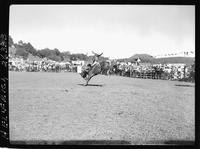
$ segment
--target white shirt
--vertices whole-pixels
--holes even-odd
[[[93,66],[97,64],[99,62],[95,61],[92,65]]]

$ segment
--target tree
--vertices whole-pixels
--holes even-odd
[[[40,50],[37,51],[37,55],[42,58],[44,58],[45,57],[55,61],[62,61],[63,59],[62,55],[59,50],[55,48],[56,49],[52,50],[47,48]]]
[[[21,39],[19,42],[18,40],[18,45],[22,45],[21,46],[23,45],[23,41]]]
[[[17,48],[16,53],[16,55],[22,56],[24,59],[27,59],[28,55],[28,52],[21,48]]]
[[[60,52],[56,47],[54,50],[56,55],[59,56],[60,56]]]
[[[65,51],[61,53],[66,56],[68,56],[72,54],[68,51]]]
[[[12,37],[9,35],[9,47],[12,47],[14,44]]]
[[[72,61],[77,60],[77,58],[75,54],[73,54],[70,56],[70,60],[74,60]]]
[[[28,44],[24,43],[26,44],[23,44],[24,49],[28,52],[35,56],[37,55],[37,51],[28,41]]]
[[[88,58],[88,56],[84,54],[80,53],[76,53],[78,54],[71,54],[70,59],[71,60],[87,60]]]
[[[37,51],[38,54],[37,55],[42,58],[47,57],[48,58],[50,54],[50,52],[51,50],[47,48],[40,50]]]
[[[61,52],[60,55],[62,61],[69,61],[71,56],[71,53],[68,51],[64,51],[66,52]]]

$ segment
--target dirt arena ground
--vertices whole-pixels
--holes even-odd
[[[194,118],[195,114],[194,105],[195,100],[194,91],[195,90],[194,83],[190,83],[174,81],[130,78],[117,76],[107,76],[99,75],[91,79],[87,87],[81,85],[85,82],[78,73],[56,73],[34,72],[9,72],[9,114],[10,136],[10,141],[39,141],[43,140],[48,141],[72,141],[81,140],[94,141],[98,142],[103,141],[112,144],[158,144],[183,143],[193,142],[195,138],[195,125]]]

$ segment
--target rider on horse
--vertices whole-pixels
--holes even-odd
[[[88,68],[84,70],[81,74],[82,77],[86,80],[86,84],[84,85],[88,85],[89,80],[94,76],[100,74],[101,70],[101,67],[99,63],[99,57],[104,53],[98,54],[96,53],[92,51],[92,52],[94,55],[93,63],[92,64],[88,64],[87,67]]]
[[[90,64],[91,68],[98,64],[99,64],[99,57],[104,53],[98,54],[96,53],[92,51],[92,52],[94,55],[93,62],[91,66]]]

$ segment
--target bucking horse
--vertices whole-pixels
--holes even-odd
[[[104,53],[98,54],[97,54],[92,51],[94,55],[94,57],[93,64],[88,64],[86,68],[82,70],[82,72],[80,74],[85,80],[86,81],[85,86],[87,86],[89,81],[90,81],[91,78],[99,74],[101,74],[102,70],[102,67],[99,61],[98,62],[99,57]]]

